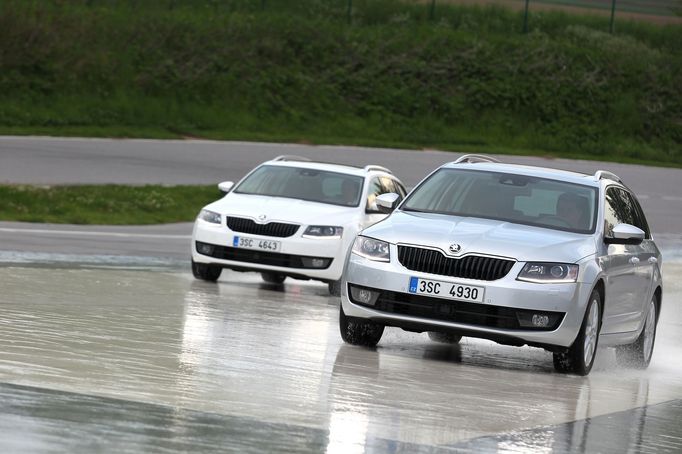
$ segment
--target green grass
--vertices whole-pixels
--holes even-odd
[[[430,21],[427,6],[390,0],[355,0],[350,26],[347,21],[346,0],[267,0],[263,11],[260,0],[167,0],[152,2],[137,0],[0,0],[0,133],[170,138],[177,137],[348,144],[545,155],[682,166],[682,26],[659,27],[648,23],[618,22],[616,35],[608,35],[608,18],[541,12],[531,14],[529,35],[520,34],[522,14],[498,7],[483,8],[438,4],[436,21]]]
[[[216,186],[174,186],[170,187],[154,185],[140,186],[105,185],[61,186],[46,187],[17,185],[0,185],[0,220],[5,221],[82,224],[137,225],[193,221],[201,207],[222,197]]]

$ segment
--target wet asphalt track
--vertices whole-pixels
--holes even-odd
[[[485,341],[465,339],[460,346],[434,344],[426,336],[389,329],[375,351],[343,345],[337,330],[338,301],[328,296],[322,284],[288,280],[284,286],[265,285],[256,274],[224,273],[218,285],[195,281],[188,271],[190,224],[146,227],[86,227],[0,223],[0,452],[470,452],[682,452],[682,286],[677,279],[682,269],[679,229],[680,216],[667,189],[671,182],[661,179],[642,188],[670,205],[656,205],[671,219],[656,237],[664,249],[664,305],[652,366],[643,372],[617,366],[611,349],[600,349],[592,375],[583,378],[553,373],[550,354],[538,349],[506,347]],[[55,157],[74,169],[102,168],[102,162],[117,162],[103,150],[97,157],[66,144],[60,153],[38,152],[52,167],[14,167],[14,176],[61,175]],[[0,182],[8,162],[26,164],[0,142]],[[136,163],[151,174],[165,165],[144,158]],[[267,153],[282,154],[277,147],[260,146]],[[140,141],[124,141],[123,152]],[[255,151],[241,166],[261,156]],[[438,156],[437,151],[415,156]]]
[[[327,295],[325,285],[289,280],[282,287],[262,283],[258,275],[226,272],[217,285],[193,280],[187,269],[171,264],[110,262],[99,264],[36,260],[22,265],[6,255],[0,271],[0,346],[0,452],[205,452],[218,451],[247,452],[682,452],[682,336],[681,285],[673,278],[682,271],[682,264],[665,265],[666,296],[653,363],[647,372],[618,367],[612,349],[600,349],[592,374],[586,378],[554,374],[550,354],[538,349],[506,347],[485,341],[465,339],[460,347],[429,342],[427,336],[389,329],[376,350],[342,345],[337,326],[338,300]]]

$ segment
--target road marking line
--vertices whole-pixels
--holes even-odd
[[[79,231],[36,229],[24,229],[4,228],[0,228],[0,232],[9,233],[47,234],[66,235],[89,236],[105,236],[131,238],[153,238],[176,239],[190,239],[191,235],[152,234],[134,233],[108,232]]]

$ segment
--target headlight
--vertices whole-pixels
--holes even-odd
[[[578,276],[579,266],[574,264],[530,262],[526,264],[517,277],[517,280],[538,283],[563,283],[576,282]]]
[[[314,238],[341,238],[343,231],[343,227],[331,226],[310,226],[304,231],[303,237]]]
[[[221,215],[218,213],[211,211],[203,209],[199,212],[198,218],[210,223],[220,224],[221,222]]]
[[[353,245],[352,252],[368,259],[376,261],[389,262],[390,260],[389,243],[371,238],[362,236],[357,236]]]

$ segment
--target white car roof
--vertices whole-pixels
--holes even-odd
[[[283,159],[277,158],[266,162],[262,164],[277,166],[303,168],[335,172],[364,177],[366,176],[371,172],[377,172],[387,174],[393,174],[390,170],[377,165],[370,165],[362,167],[358,167],[347,165],[320,162],[304,160],[288,159]]]

